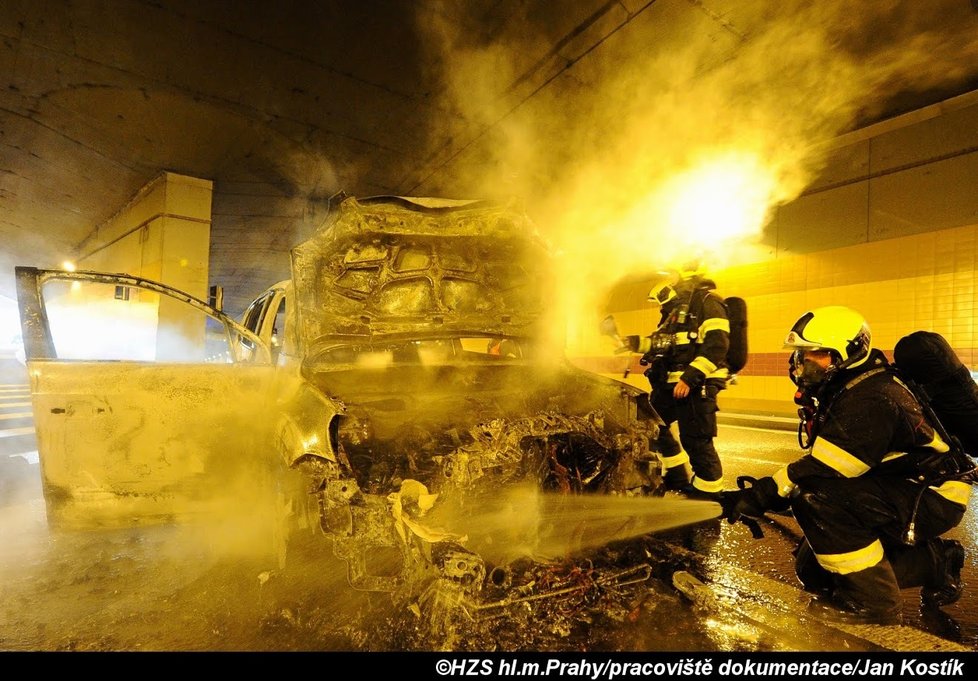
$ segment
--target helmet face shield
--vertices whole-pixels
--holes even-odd
[[[802,364],[804,360],[804,350],[798,349],[789,354],[789,377],[796,385],[798,382],[798,377],[800,376]]]
[[[824,350],[814,350],[803,348],[798,348],[789,356],[789,377],[795,385],[804,390],[814,388],[822,384],[827,377],[830,369],[838,360],[835,352]],[[828,352],[831,357],[831,364],[820,363],[809,355],[813,352]]]
[[[665,281],[652,288],[648,295],[648,300],[659,305],[664,305],[676,297],[676,291],[669,281]]]
[[[789,354],[788,371],[788,375],[791,381],[797,386],[801,368],[800,360],[801,362],[801,352],[797,350]]]

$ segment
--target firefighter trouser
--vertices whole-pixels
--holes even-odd
[[[686,399],[676,400],[673,395],[674,383],[652,383],[650,399],[652,405],[666,424],[677,423],[679,432],[678,443],[668,427],[661,428],[654,447],[666,461],[666,483],[671,487],[681,486],[685,479],[685,469],[680,467],[686,460],[678,455],[684,448],[693,472],[692,485],[701,491],[715,493],[723,491],[722,466],[714,444],[717,431],[717,397],[720,387],[709,381],[704,388],[693,390]],[[682,471],[683,481],[678,480],[678,471]],[[676,464],[670,467],[670,461]]]
[[[796,552],[796,573],[807,590],[829,592],[838,600],[855,608],[878,614],[899,613],[901,603],[900,592],[902,588],[933,585],[940,575],[943,558],[943,548],[938,536],[958,525],[966,509],[929,489],[922,495],[915,520],[916,542],[912,547],[902,543],[920,487],[911,481],[898,478],[860,477],[846,479],[824,478],[807,478],[801,482],[799,492],[792,502],[792,511],[805,535],[805,540]]]

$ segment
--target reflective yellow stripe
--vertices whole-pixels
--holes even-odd
[[[694,474],[692,481],[692,486],[697,489],[709,493],[714,493],[723,491],[723,482],[722,478],[714,481],[710,481],[700,478]]]
[[[683,465],[689,462],[688,454],[684,451],[672,456],[662,456],[661,459],[664,467],[668,469]]]
[[[926,446],[933,449],[938,452],[948,452],[950,449],[949,445],[942,440],[939,435],[935,431],[934,437],[930,443]]]
[[[814,458],[848,478],[858,477],[870,470],[870,466],[839,447],[821,438],[817,438],[810,453]]]
[[[847,574],[867,569],[879,563],[884,557],[883,547],[880,540],[876,540],[866,547],[852,552],[837,554],[815,554],[818,562],[825,570],[838,574]]]
[[[678,332],[674,334],[676,345],[687,345],[691,343],[688,332]]]
[[[971,493],[971,484],[957,481],[948,481],[937,487],[929,487],[936,492],[950,501],[960,504],[967,507]]]
[[[690,366],[700,370],[705,375],[709,375],[717,370],[717,365],[705,357],[699,356],[690,361]]]
[[[906,452],[891,452],[887,454],[886,453],[880,463],[890,461],[906,456]]]
[[[729,320],[721,318],[709,318],[704,321],[699,328],[700,335],[703,336],[710,331],[719,330],[729,333],[730,329]]]
[[[775,472],[772,476],[778,487],[778,495],[787,498],[794,490],[796,486],[790,479],[788,475],[787,466],[785,466]]]
[[[637,352],[644,354],[651,350],[652,346],[652,339],[646,336],[641,338],[637,350]]]
[[[729,376],[729,370],[725,367],[723,367],[706,375],[706,378],[714,378],[726,380]],[[674,371],[672,372],[668,372],[667,377],[667,383],[675,383],[679,381],[684,372],[682,371]]]

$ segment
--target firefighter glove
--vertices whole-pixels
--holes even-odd
[[[724,517],[731,525],[745,518],[752,519],[760,518],[768,510],[774,509],[783,510],[786,506],[786,501],[779,496],[777,484],[772,477],[764,477],[756,480],[747,476],[738,477],[738,490],[722,492],[720,501]]]
[[[616,354],[628,352],[638,352],[640,345],[640,336],[636,335],[628,335],[621,338],[622,345],[615,350]]]

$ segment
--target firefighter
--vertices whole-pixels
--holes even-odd
[[[939,607],[958,601],[962,591],[960,573],[965,558],[961,543],[940,537],[961,522],[971,490],[967,482],[929,476],[935,462],[954,455],[925,417],[920,403],[895,374],[884,353],[872,347],[870,327],[860,314],[844,306],[828,306],[807,311],[790,329],[784,347],[793,350],[788,370],[799,391],[814,406],[806,455],[741,490],[725,492],[721,501],[727,521],[758,517],[768,510],[790,510],[805,535],[795,553],[795,570],[805,589],[823,596],[812,603],[829,605],[828,613],[843,613],[853,621],[893,624],[901,622],[901,588],[920,587],[923,605]]]
[[[628,336],[627,341],[630,350],[643,353],[641,363],[648,366],[645,374],[650,382],[650,403],[665,422],[653,447],[664,459],[666,487],[690,498],[717,500],[723,489],[722,465],[714,444],[717,433],[717,394],[726,387],[729,376],[726,359],[729,342],[730,325],[723,299],[715,293],[716,284],[704,275],[696,264],[686,266],[675,275],[665,279],[649,292],[649,301],[660,306],[660,322],[655,332],[648,337]],[[674,423],[678,431],[678,442],[671,429]]]

